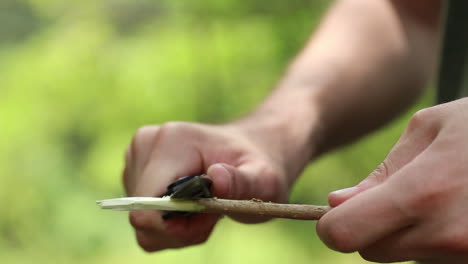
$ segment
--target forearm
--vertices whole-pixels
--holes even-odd
[[[273,152],[281,152],[281,159],[289,165],[293,176],[312,158],[332,148],[348,142],[385,123],[409,105],[420,93],[435,68],[439,33],[440,1],[404,1],[340,0],[330,10],[312,39],[292,64],[277,88],[263,104],[250,116],[240,122],[254,134],[264,134],[258,138]]]

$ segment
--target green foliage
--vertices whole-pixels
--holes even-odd
[[[308,263],[314,259],[319,263],[364,263],[357,255],[342,255],[326,249],[315,235],[314,223],[278,220],[262,225],[243,225],[224,219],[209,242],[202,246],[148,255],[138,249],[124,213],[100,211],[95,204],[95,200],[123,195],[120,179],[124,151],[136,129],[144,124],[159,124],[173,119],[202,122],[223,122],[234,119],[250,111],[272,88],[291,58],[298,51],[317,24],[329,1],[261,1],[208,0],[204,1],[136,0],[77,1],[49,0],[4,0],[0,5],[0,204],[0,253],[3,263],[152,263],[159,260],[168,263],[225,263]],[[407,114],[403,119],[360,143],[325,157],[307,169],[296,187],[292,200],[317,204],[326,202],[326,195],[329,191],[354,184],[364,177],[382,160],[405,126]],[[429,104],[428,97],[417,108]]]

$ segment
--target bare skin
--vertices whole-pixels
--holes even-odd
[[[127,166],[124,172],[124,185],[129,196],[160,196],[165,193],[167,185],[183,176],[200,174],[206,171],[208,175],[213,181],[213,193],[216,197],[232,199],[248,199],[255,197],[267,201],[284,202],[287,198],[287,185],[282,167],[278,165],[276,158],[269,155],[266,147],[251,140],[233,127],[225,126],[214,126],[186,123],[170,123],[160,126],[148,126],[139,129],[134,138],[131,146],[127,152],[126,161]],[[204,242],[208,237],[219,216],[212,214],[201,214],[188,217],[175,217],[163,222],[161,212],[151,211],[132,211],[130,215],[130,221],[136,230],[136,234],[138,242],[142,248],[148,251],[154,251],[167,248],[175,248]],[[258,222],[266,219],[242,218],[238,216],[238,220],[246,222]],[[255,186],[264,186],[256,189]]]
[[[166,186],[179,177],[206,172],[213,181],[214,195],[221,198],[238,199],[258,198],[267,201],[283,202],[287,200],[290,187],[309,161],[331,149],[351,141],[386,123],[413,102],[433,73],[436,64],[440,29],[441,1],[365,0],[338,0],[333,6],[310,41],[294,61],[275,90],[254,112],[242,119],[222,126],[205,125],[192,123],[170,123],[159,126],[147,126],[138,130],[128,151],[124,179],[127,194],[134,196],[158,196],[164,193]],[[318,223],[317,232],[327,245],[339,251],[359,251],[365,259],[384,262],[406,259],[437,261],[463,261],[468,249],[462,240],[464,234],[462,202],[467,196],[461,187],[468,184],[460,175],[468,173],[463,135],[468,132],[461,119],[466,120],[468,104],[465,100],[418,112],[383,166],[355,188],[330,194],[330,205],[337,206]],[[144,250],[151,251],[194,245],[205,242],[220,216],[215,215],[196,215],[189,218],[181,217],[163,221],[158,212],[139,211],[130,213],[130,221],[135,229],[138,242]],[[260,222],[266,220],[232,216],[236,220],[247,222]],[[446,227],[435,236],[430,232],[441,226]],[[401,242],[408,246],[406,251],[398,247]]]
[[[322,239],[329,247],[344,252],[358,251],[366,260],[382,262],[391,262],[411,260],[419,260],[425,263],[468,263],[468,231],[466,202],[468,201],[468,136],[468,99],[462,99],[457,101],[422,110],[415,114],[404,133],[380,166],[359,184],[354,187],[329,194],[330,205],[337,206],[324,216],[318,223],[317,230]]]

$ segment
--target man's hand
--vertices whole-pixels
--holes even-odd
[[[234,199],[245,199],[258,198],[266,201],[283,202],[287,200],[288,189],[288,183],[285,177],[285,171],[279,160],[270,153],[276,153],[271,147],[261,143],[261,140],[251,141],[247,135],[234,126],[212,126],[178,122],[165,124],[161,126],[148,126],[140,128],[136,133],[126,155],[126,166],[123,179],[126,191],[129,196],[160,196],[164,194],[168,185],[180,177],[206,173],[213,182],[212,190],[215,197]],[[164,221],[161,217],[161,212],[155,211],[132,211],[130,215],[130,222],[135,229],[138,242],[145,251],[154,251],[170,248],[177,248],[202,243],[207,239],[220,215],[206,214],[198,214],[187,217],[178,216]],[[258,222],[266,219],[259,219],[236,216],[235,219],[246,222]]]
[[[213,181],[214,196],[235,199],[259,198],[263,200],[281,202],[286,200],[288,189],[307,163],[321,154],[356,138],[385,123],[411,103],[421,91],[436,65],[440,31],[439,24],[441,1],[400,1],[348,0],[336,2],[322,22],[318,31],[291,65],[273,93],[247,118],[230,126],[210,126],[185,123],[170,123],[159,127],[155,126],[145,127],[138,131],[127,155],[127,166],[124,173],[124,182],[129,196],[159,196],[165,192],[166,186],[178,178],[206,172]],[[162,221],[159,212],[142,211],[130,213],[130,221],[136,230],[138,241],[143,248],[149,251],[186,246],[203,242],[207,238],[218,218],[216,215],[195,215],[188,218],[178,218]],[[324,238],[331,230],[335,217],[346,210],[336,208],[319,226]],[[417,129],[409,130],[407,138],[421,129],[416,120]],[[396,200],[403,199],[415,190],[411,189],[409,193],[399,194]],[[360,248],[338,241],[348,250]],[[404,140],[411,149],[403,152],[418,155],[409,143]],[[329,237],[341,239],[339,230]],[[420,146],[424,145],[424,139],[418,139]],[[422,124],[428,115],[424,111]],[[249,222],[259,219],[241,219]],[[436,167],[451,169],[447,165]],[[334,200],[340,200],[336,194]]]
[[[419,260],[425,263],[468,263],[468,99],[462,99],[454,102],[422,110],[415,114],[406,131],[381,165],[363,181],[355,187],[331,193],[328,198],[331,205],[335,207],[318,222],[317,231],[321,238],[330,248],[344,252],[358,251],[366,260],[382,262],[392,262],[408,260]]]

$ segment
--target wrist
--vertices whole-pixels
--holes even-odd
[[[284,170],[288,179],[289,184],[291,184],[311,159],[317,155],[318,151],[317,147],[319,142],[321,126],[320,127],[318,105],[315,101],[314,90],[312,87],[288,87],[287,89],[279,88],[261,105],[253,112],[249,115],[237,121],[230,124],[247,136],[253,142],[257,145],[275,162],[281,166]]]

